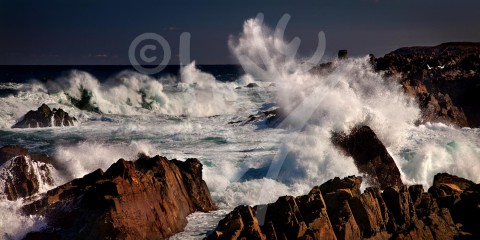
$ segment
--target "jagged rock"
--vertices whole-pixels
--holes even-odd
[[[397,232],[407,230],[411,223],[416,220],[416,215],[414,206],[408,190],[405,186],[388,187],[382,192],[382,197],[384,200],[390,213],[389,220],[387,226],[391,232]]]
[[[338,177],[336,177],[320,185],[320,189],[324,195],[325,194],[335,192],[342,189],[348,189],[355,196],[359,196],[361,193],[360,188],[362,181],[363,181],[361,177],[351,176],[341,179]]]
[[[428,224],[429,229],[434,239],[454,239],[455,236],[459,234],[458,230],[451,227],[456,225],[455,224],[448,209],[446,208],[439,208],[439,207],[435,198],[428,194],[422,193],[419,197],[414,206],[416,210],[416,217],[424,223]],[[428,230],[424,232],[428,235]]]
[[[274,203],[268,205],[264,222],[271,222],[272,226],[274,226],[275,234],[277,238],[284,239],[296,239],[304,235],[307,229],[306,224],[301,214],[295,198],[291,196],[284,196],[286,197],[281,197]]]
[[[429,193],[425,193],[422,186],[418,185],[407,187],[403,185],[386,188],[382,194],[379,188],[370,187],[360,194],[357,190],[361,183],[361,178],[353,176],[342,179],[336,178],[312,189],[308,195],[296,197],[287,196],[281,197],[273,204],[252,207],[248,206],[237,207],[222,220],[217,227],[206,239],[354,239],[478,239],[479,234],[477,217],[479,213],[480,195],[480,184],[472,185],[462,193],[462,200],[456,204],[458,211],[470,211],[456,220],[450,213],[453,209],[439,207],[436,197]],[[448,179],[457,179],[449,175]]]
[[[26,114],[24,116],[19,122],[12,126],[12,128],[32,128],[43,127],[64,126],[73,126],[75,121],[77,121],[75,117],[70,117],[66,112],[61,109],[55,109],[51,110],[46,104],[42,104],[36,111],[31,110]]]
[[[450,209],[454,222],[461,224],[461,230],[468,233],[473,235],[468,239],[480,239],[480,229],[478,223],[478,216],[480,216],[480,184],[475,184],[466,189],[461,193],[460,198]]]
[[[28,156],[17,156],[4,163],[0,168],[0,191],[1,189],[0,196],[4,194],[8,200],[14,200],[31,196],[39,192],[42,188],[54,186],[55,182],[52,174],[54,170],[52,165],[33,160]]]
[[[462,191],[463,191],[474,185],[475,185],[475,183],[469,180],[445,173],[439,173],[434,176],[433,185],[434,186],[438,187],[442,185],[443,184],[448,184],[453,185],[457,186],[453,188],[458,188]]]
[[[384,239],[389,237],[389,234],[387,232],[387,224],[389,220],[388,212],[386,205],[381,196],[381,191],[377,188],[367,188],[363,194],[358,197],[354,197],[350,198],[348,202],[354,216],[358,225],[359,229],[362,234],[362,237],[367,238],[375,238]]]
[[[439,173],[434,176],[433,186],[430,187],[428,191],[430,194],[436,198],[440,207],[450,208],[456,203],[460,200],[462,192],[472,186],[476,184],[471,181],[466,179],[465,179],[446,173]]]
[[[331,221],[335,234],[338,239],[358,239],[361,237],[361,233],[348,202],[353,196],[351,191],[347,189],[340,189],[335,192],[329,193],[324,195],[327,208],[328,215]]]
[[[224,229],[218,229],[212,233],[212,237],[223,239],[237,239],[241,238],[250,239],[265,239],[262,234],[257,220],[254,214],[254,210],[249,206],[238,206],[222,220],[218,225],[224,227]]]
[[[353,158],[358,169],[362,173],[367,174],[367,181],[373,186],[377,186],[384,189],[390,186],[401,186],[402,184],[400,173],[393,159],[388,152],[385,147],[372,130],[367,126],[358,126],[353,129],[349,135],[341,133],[333,133],[332,140],[333,143],[342,149]]]
[[[3,196],[9,200],[14,200],[31,196],[39,192],[40,190],[54,186],[55,182],[54,177],[53,177],[55,169],[51,163],[53,162],[47,155],[30,155],[28,150],[20,147],[8,145],[0,148],[0,197]]]
[[[158,156],[151,158],[142,155],[137,161],[133,162],[120,159],[104,172],[99,169],[81,178],[74,180],[47,192],[43,198],[23,207],[23,211],[27,214],[37,214],[45,217],[49,226],[39,232],[30,233],[27,238],[36,238],[54,236],[60,239],[163,239],[183,230],[187,223],[186,216],[194,211],[208,211],[216,209],[205,182],[202,179],[202,164],[196,159],[188,159],[184,162],[168,159]]]
[[[428,93],[417,96],[420,102],[420,107],[423,109],[422,114],[422,122],[432,122],[455,123],[460,126],[468,126],[468,122],[467,118],[465,114],[462,110],[455,106],[448,94],[438,93]]]
[[[465,126],[476,127],[480,126],[480,113],[478,110],[480,107],[480,72],[477,70],[480,65],[480,43],[458,42],[460,43],[446,43],[432,47],[411,47],[401,48],[385,55],[384,57],[376,59],[375,63],[376,69],[384,72],[388,75],[395,75],[400,77],[400,81],[407,93],[417,98],[423,111],[423,121],[434,121],[448,123],[453,123],[463,127]]]
[[[436,206],[443,209],[449,209],[453,222],[457,223],[461,226],[461,230],[469,234],[473,234],[473,236],[462,236],[468,239],[475,239],[480,236],[480,231],[476,222],[480,212],[480,185],[469,180],[445,173],[440,173],[435,175],[433,184],[428,191],[430,196],[434,199]]]
[[[321,193],[318,187],[311,190],[309,194],[295,198],[291,196],[280,197],[276,202],[271,204],[252,207],[248,206],[240,206],[236,208],[221,221],[215,231],[206,238],[209,239],[297,239],[301,238],[306,239],[336,239],[335,235],[326,210],[326,206]],[[258,221],[259,216],[262,221]]]
[[[307,229],[304,235],[305,239],[334,239],[336,238],[326,210],[326,205],[323,199],[322,194],[319,187],[314,187],[309,193],[308,195],[301,196],[296,198],[300,211],[305,222],[307,227]]]

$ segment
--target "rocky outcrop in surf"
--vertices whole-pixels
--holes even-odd
[[[12,128],[32,128],[43,127],[64,126],[74,126],[74,123],[77,121],[75,117],[72,117],[67,113],[61,109],[51,109],[45,104],[43,104],[35,111],[32,110],[25,114],[22,119],[12,126]]]
[[[25,206],[22,210],[27,214],[37,214],[45,217],[48,227],[38,232],[31,232],[24,239],[163,239],[183,230],[187,223],[186,216],[193,212],[215,210],[216,207],[212,200],[206,184],[202,179],[202,164],[196,159],[188,159],[184,162],[175,160],[171,160],[158,156],[152,157],[142,156],[134,162],[120,159],[104,172],[100,169],[49,191],[39,200]]]
[[[382,189],[391,186],[400,186],[403,184],[401,178],[400,172],[394,161],[383,144],[378,138],[371,128],[367,126],[357,126],[347,135],[343,133],[333,133],[332,142],[341,149],[348,155],[352,157],[360,173],[363,173],[367,175],[367,182],[372,186],[376,186]]]
[[[441,196],[430,192],[437,187],[433,186],[425,193],[421,185],[388,187],[382,192],[376,187],[367,187],[362,194],[360,188],[362,177],[351,176],[343,179],[335,178],[319,186],[314,187],[307,195],[297,197],[289,196],[280,197],[275,203],[255,206],[238,206],[224,218],[206,239],[366,239],[474,239],[480,237],[478,229],[474,227],[480,201],[480,184],[464,184],[466,180],[456,177],[448,183],[450,188],[457,189],[453,192],[443,191]],[[442,205],[442,197],[449,197],[456,194],[460,199],[448,206]]]
[[[14,146],[5,146],[0,149],[0,197],[4,197],[9,200],[14,200],[31,196],[56,185],[54,176],[56,171],[52,164],[51,159],[45,155],[30,155],[27,149]]]
[[[260,111],[255,114],[250,115],[247,119],[244,119],[236,120],[228,122],[228,124],[239,125],[251,124],[255,124],[273,128],[276,127],[281,127],[280,125],[285,118],[286,118],[286,114],[282,110],[281,108],[273,108],[268,110],[262,111]]]
[[[377,70],[382,71],[389,75],[399,76],[402,85],[407,93],[417,98],[423,111],[422,121],[432,121],[457,124],[462,127],[476,127],[480,126],[480,113],[478,110],[480,107],[480,73],[478,70],[480,66],[480,43],[457,42],[459,43],[446,43],[432,47],[404,47],[387,54],[383,57],[375,60],[375,66]]]

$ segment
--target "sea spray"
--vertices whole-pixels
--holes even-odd
[[[331,132],[347,132],[356,125],[365,124],[372,128],[393,156],[402,173],[402,179],[409,184],[422,184],[426,187],[430,186],[434,175],[439,172],[447,172],[479,182],[478,173],[480,169],[480,136],[477,129],[460,129],[439,124],[414,125],[421,113],[416,101],[411,97],[406,95],[395,77],[386,78],[383,74],[374,71],[368,57],[333,60],[332,65],[324,71],[305,71],[301,66],[303,59],[287,57],[283,55],[287,50],[288,45],[257,19],[250,19],[245,22],[242,32],[237,39],[231,37],[229,43],[233,53],[245,69],[255,80],[272,81],[276,83],[278,105],[288,116],[279,126],[292,131],[283,141],[277,155],[270,166],[267,176],[289,185],[301,183],[312,186],[337,176],[344,176],[358,173],[352,159],[343,155],[330,142]],[[263,187],[263,191],[275,185]]]
[[[394,158],[399,160],[397,162],[402,172],[404,182],[408,184],[421,184],[427,187],[432,185],[434,174],[445,172],[456,175],[476,182],[480,182],[480,143],[480,129],[472,129],[468,128],[460,129],[457,127],[445,125],[441,123],[426,123],[428,124],[417,126],[412,126],[408,133],[407,141],[400,145],[390,148]]]
[[[380,74],[374,72],[366,57],[341,61],[335,61],[332,65],[331,70],[323,74],[315,74],[302,68],[302,60],[282,55],[288,51],[288,45],[275,35],[257,19],[250,19],[245,22],[242,32],[237,40],[231,38],[229,44],[234,54],[246,69],[254,78],[273,81],[277,83],[277,102],[282,110],[289,115],[281,125],[292,130],[292,134],[285,139],[274,162],[279,162],[279,168],[273,176],[283,182],[291,184],[301,182],[311,184],[320,183],[336,176],[344,176],[358,173],[352,159],[343,155],[332,145],[330,140],[332,131],[342,131],[347,132],[354,126],[358,124],[370,125],[386,145],[396,144],[404,138],[405,129],[413,124],[419,115],[419,109],[414,101],[403,93],[399,84],[393,81],[388,81]],[[256,68],[251,65],[256,63],[264,68]]]
[[[82,101],[85,95],[85,90],[90,93],[90,98],[89,103],[103,113],[128,115],[143,114],[150,112],[171,115],[209,116],[218,114],[224,111],[232,111],[233,108],[229,108],[228,103],[235,100],[235,94],[228,85],[217,81],[212,75],[202,72],[195,67],[195,63],[193,62],[188,65],[180,69],[180,78],[170,77],[164,77],[157,79],[140,73],[129,71],[124,71],[102,83],[86,72],[72,71],[69,75],[54,82],[48,82],[46,86],[48,93],[60,92],[72,98]],[[163,83],[178,83],[177,88],[171,88],[172,92],[165,92]]]
[[[216,80],[214,76],[210,74],[202,72],[195,67],[195,61],[190,64],[182,67],[180,74],[181,81],[178,86],[182,94],[174,96],[182,99],[176,98],[177,102],[180,102],[184,114],[195,116],[209,116],[236,112],[235,107],[233,104],[237,97],[236,93],[234,89],[236,85],[227,83],[222,83]]]
[[[62,184],[75,178],[79,178],[100,168],[105,171],[114,163],[121,158],[126,160],[133,161],[137,159],[140,152],[151,157],[159,153],[157,151],[150,143],[133,141],[129,143],[106,144],[106,143],[91,141],[77,143],[79,144],[65,146],[61,145],[57,145],[54,155],[56,163],[63,177],[61,184]]]
[[[0,200],[0,214],[2,218],[0,222],[0,239],[9,240],[14,240],[21,239],[28,233],[32,231],[39,230],[47,225],[45,220],[42,216],[30,215],[26,216],[22,214],[21,209],[23,205],[23,198],[16,201],[8,201]]]

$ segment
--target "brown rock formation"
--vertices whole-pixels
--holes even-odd
[[[478,207],[480,202],[480,184],[469,186],[461,195],[461,199],[451,208],[441,207],[437,202],[437,197],[433,194],[425,193],[422,186],[418,185],[407,187],[402,185],[387,188],[381,193],[379,189],[375,187],[368,188],[361,194],[359,188],[362,181],[360,177],[351,176],[343,179],[336,178],[325,183],[318,187],[314,187],[308,195],[297,197],[286,196],[280,198],[273,204],[252,207],[248,206],[237,207],[220,222],[217,227],[206,239],[377,239],[478,239],[480,235],[475,219],[479,213]],[[448,179],[456,179],[455,183],[449,183],[454,188],[462,189],[454,184],[468,181],[451,175]],[[451,212],[468,210],[470,212],[457,217]],[[266,207],[266,215],[262,217]]]
[[[42,127],[65,126],[73,126],[75,121],[77,121],[75,117],[70,117],[66,112],[61,109],[55,109],[51,110],[46,104],[42,104],[36,111],[31,110],[18,122],[11,128],[33,128]]]
[[[275,239],[297,239],[301,238],[308,239],[336,239],[333,228],[326,210],[326,206],[318,186],[310,191],[309,195],[301,196],[296,198],[291,196],[280,197],[276,202],[271,204],[252,207],[248,206],[239,206],[225,217],[219,224],[217,228],[207,239],[250,239],[254,240]],[[260,217],[261,223],[257,218]]]
[[[398,186],[402,185],[400,173],[393,159],[388,152],[383,144],[372,130],[367,126],[359,126],[351,130],[351,134],[347,135],[338,133],[333,133],[332,140],[333,143],[342,149],[353,158],[358,169],[362,173],[367,174],[367,180],[370,185],[377,186],[384,189],[390,186]]]
[[[54,186],[53,170],[55,171],[54,167],[50,164],[52,161],[47,155],[30,155],[27,149],[9,145],[0,148],[0,195],[4,195],[9,200],[14,200],[31,196],[39,192],[44,187],[50,187]]]
[[[163,239],[183,230],[187,223],[186,216],[194,211],[208,211],[216,209],[206,185],[202,178],[202,165],[197,159],[188,159],[184,162],[168,159],[158,156],[151,158],[142,155],[136,162],[127,161],[120,159],[105,172],[98,170],[47,192],[43,198],[24,207],[24,212],[31,214],[39,214],[45,216],[49,227],[39,232],[29,233],[25,239],[50,238],[48,239]]]
[[[445,173],[440,173],[435,175],[433,185],[429,188],[428,192],[436,201],[436,205],[441,208],[447,208],[449,209],[454,222],[460,224],[463,231],[473,234],[476,238],[480,237],[480,230],[478,227],[478,220],[476,220],[480,213],[480,184],[476,184],[471,181],[452,175]],[[475,240],[475,237],[470,238]]]
[[[375,64],[377,69],[385,72],[389,75],[396,75],[400,77],[400,80],[407,93],[417,98],[423,111],[423,121],[433,121],[456,124],[460,126],[465,126],[476,127],[480,126],[480,113],[478,110],[480,107],[480,73],[478,69],[480,65],[480,43],[445,43],[440,45],[432,47],[411,47],[401,48],[390,53],[381,58],[376,59]]]
[[[475,185],[475,183],[469,180],[465,179],[446,173],[439,173],[434,176],[433,185],[434,186],[438,187],[444,184],[451,185],[451,184],[455,185],[459,187],[461,191],[463,191],[474,185]]]
[[[34,195],[40,191],[42,186],[50,187],[54,185],[54,180],[52,176],[53,167],[49,164],[44,163],[33,160],[26,156],[19,156],[13,158],[2,165],[0,169],[0,189],[4,189],[0,195],[5,194],[8,200],[14,200]]]

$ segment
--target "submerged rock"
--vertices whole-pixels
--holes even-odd
[[[390,186],[400,186],[403,184],[401,178],[400,172],[394,161],[383,144],[378,138],[371,128],[367,126],[358,126],[353,129],[349,135],[341,133],[333,133],[332,140],[333,143],[338,146],[354,159],[356,165],[360,173],[367,174],[367,180],[371,185],[380,187],[382,190]]]
[[[26,214],[37,214],[45,217],[49,226],[39,232],[28,233],[26,239],[48,238],[53,239],[164,239],[183,230],[187,223],[186,216],[196,211],[208,211],[216,209],[206,185],[202,178],[202,164],[196,159],[188,159],[184,162],[168,159],[158,156],[153,157],[141,156],[137,161],[133,162],[120,159],[104,172],[100,169],[49,191],[39,200],[27,205],[23,209]]]
[[[419,185],[412,186],[408,188],[403,185],[386,188],[382,193],[379,188],[373,187],[366,188],[364,192],[360,194],[360,186],[362,179],[358,177],[353,176],[342,179],[336,178],[312,189],[309,194],[297,197],[287,196],[281,197],[274,203],[252,207],[248,206],[239,206],[229,213],[205,239],[345,239],[478,239],[479,235],[478,227],[474,227],[477,222],[474,216],[478,213],[478,205],[480,197],[478,184],[470,186],[462,195],[459,204],[460,209],[470,211],[457,218],[452,218],[451,212],[455,208],[443,208],[438,205],[436,196],[423,191],[423,187]]]
[[[26,114],[24,116],[19,122],[12,126],[12,128],[33,128],[42,127],[65,126],[74,126],[74,122],[77,121],[75,117],[70,117],[68,113],[67,113],[61,109],[55,109],[51,110],[46,104],[42,104],[36,111],[31,110]]]
[[[81,85],[80,90],[81,95],[79,99],[76,98],[67,94],[66,94],[72,104],[79,109],[98,113],[101,113],[100,109],[92,103],[91,99],[92,101],[93,96],[92,92],[82,86]],[[142,95],[142,101],[143,99],[144,95],[143,97]]]
[[[259,85],[257,83],[250,83],[248,84],[244,87],[251,88],[259,87]]]
[[[286,115],[282,109],[278,108],[274,108],[267,110],[263,111],[259,111],[258,113],[250,115],[247,119],[231,121],[227,123],[230,124],[236,124],[240,125],[251,124],[258,124],[263,123],[266,127],[270,127],[274,128],[276,127],[280,127],[281,123],[285,120],[286,116]]]

